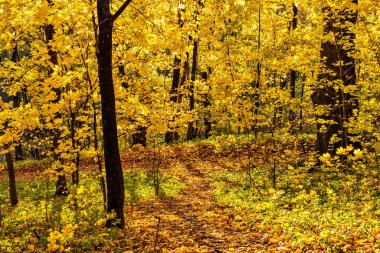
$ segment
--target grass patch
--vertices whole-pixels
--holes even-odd
[[[152,173],[148,173],[141,171],[137,171],[133,172],[128,172],[124,174],[124,178],[126,194],[126,201],[128,204],[132,204],[138,201],[146,201],[156,198],[154,197],[174,197],[179,194],[181,190],[185,189],[185,184],[181,182],[179,178],[171,175],[165,174],[160,176],[159,190],[159,194],[160,195],[156,196],[155,191],[154,175]]]
[[[287,241],[292,250],[299,248],[303,250],[318,249],[340,252],[354,251],[358,249],[380,249],[380,213],[379,188],[372,179],[358,175],[349,175],[331,171],[322,173],[307,173],[301,168],[283,174],[278,182],[276,189],[262,186],[256,188],[250,187],[244,173],[227,171],[214,176],[210,178],[215,188],[215,194],[217,201],[244,211],[248,214],[247,222],[255,230],[269,230],[269,234],[279,236],[272,241]],[[256,182],[263,181],[262,174],[257,173],[252,176]]]
[[[43,177],[22,181],[17,184],[19,204],[14,208],[9,205],[8,181],[0,181],[0,252],[66,252],[108,251],[122,246],[113,244],[123,242],[123,233],[115,229],[105,229],[104,225],[107,217],[104,208],[99,177],[97,172],[85,171],[80,174],[80,182],[78,186],[73,185],[69,186],[70,193],[68,197],[54,197],[55,185],[53,181]],[[136,172],[124,172],[125,182],[126,206],[130,206],[139,201],[150,201],[156,198],[151,175],[143,171]],[[174,197],[186,186],[176,177],[164,174],[160,178],[160,186],[159,197]],[[29,164],[27,161],[22,164]]]

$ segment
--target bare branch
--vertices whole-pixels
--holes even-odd
[[[133,0],[126,0],[124,3],[116,12],[112,17],[112,22],[114,22],[122,13],[127,7],[131,2]]]

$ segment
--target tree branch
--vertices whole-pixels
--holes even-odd
[[[114,22],[122,13],[131,2],[133,0],[126,0],[124,3],[116,12],[112,17],[112,22]]]

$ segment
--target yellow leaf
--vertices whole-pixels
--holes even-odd
[[[44,19],[49,15],[49,6],[47,1],[44,1],[40,8],[36,14],[36,20],[40,22],[45,20]]]

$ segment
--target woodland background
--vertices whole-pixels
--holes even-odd
[[[319,1],[313,0],[289,1],[238,0],[90,1],[45,0],[28,1],[0,1],[0,145],[4,159],[4,169],[0,174],[0,250],[7,252],[43,251],[58,252],[102,251],[139,252],[237,252],[296,251],[377,252],[380,248],[379,166],[380,158],[380,10],[378,1],[368,0]],[[180,228],[174,228],[166,222],[173,219],[172,214],[181,217]],[[178,231],[178,242],[169,240]],[[206,226],[213,230],[205,237]]]

